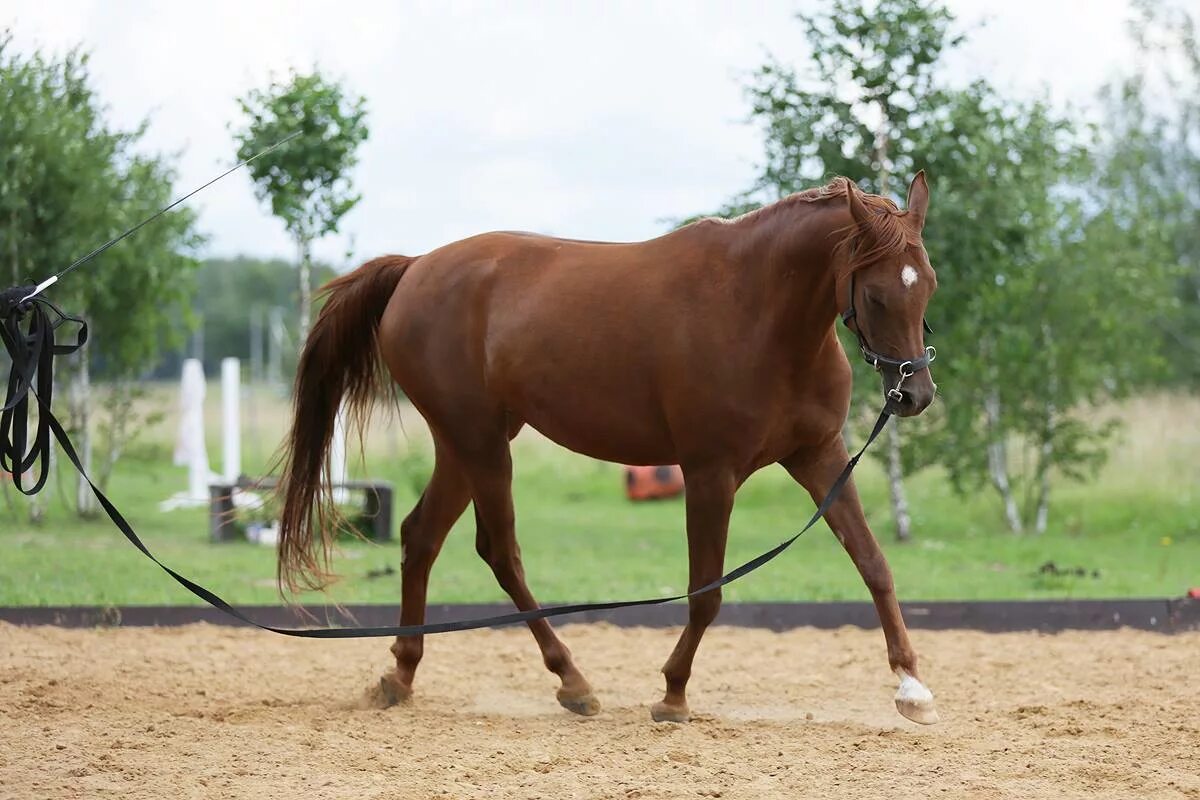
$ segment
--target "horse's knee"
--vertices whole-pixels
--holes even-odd
[[[419,500],[417,504],[413,509],[402,521],[400,527],[401,559],[403,568],[422,565],[431,560],[433,556],[433,547],[421,525],[421,504]]]
[[[867,587],[873,596],[884,596],[894,594],[894,583],[892,575],[888,567],[885,563],[881,568],[864,576],[864,580]]]
[[[721,588],[717,588],[689,599],[689,623],[694,626],[701,627],[706,627],[711,624],[719,612],[722,600]]]
[[[426,579],[439,550],[440,542],[436,542],[428,534],[420,535],[411,531],[406,539],[402,539],[401,574],[402,580],[415,579],[419,580]]]
[[[873,596],[888,595],[894,593],[894,582],[890,567],[881,552],[880,554],[864,559],[859,565],[860,574],[865,584]]]
[[[432,565],[437,549],[429,539],[413,536],[402,542],[402,552],[401,563],[402,573],[408,573],[414,570],[421,572],[427,572]]]
[[[422,495],[409,513],[405,516],[400,525],[400,537],[402,543],[413,536],[413,535],[419,528],[422,507],[424,504],[424,495]]]

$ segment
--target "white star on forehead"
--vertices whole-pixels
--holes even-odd
[[[910,287],[916,283],[918,279],[918,274],[914,267],[906,264],[902,269],[900,275],[903,284],[906,288]]]

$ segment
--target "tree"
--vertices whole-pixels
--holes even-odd
[[[1150,350],[1125,359],[1119,355],[1169,313],[1171,271],[1159,229],[1145,216],[1128,211],[1143,201],[1103,187],[1112,180],[1102,159],[1097,159],[1094,131],[1052,111],[1045,103],[1008,102],[982,82],[956,94],[930,119],[917,141],[935,181],[938,213],[926,230],[925,245],[940,273],[938,330],[953,347],[953,357],[942,361],[941,372],[953,395],[917,450],[937,449],[930,455],[948,467],[956,489],[964,493],[987,481],[998,491],[1010,530],[1043,532],[1048,524],[1052,472],[1082,480],[1104,461],[1114,425],[1087,412],[1105,400],[1123,395],[1162,367]],[[1024,458],[1011,458],[1012,447],[1025,448]]]
[[[940,362],[942,384],[953,388],[940,420],[927,430],[919,449],[939,451],[956,489],[964,493],[987,481],[998,493],[1007,525],[1014,531],[1023,530],[1028,513],[1021,508],[1022,481],[1011,474],[1009,449],[1039,428],[1047,440],[1057,418],[1052,409],[1070,408],[1071,402],[1048,400],[1060,378],[1054,327],[1060,324],[1047,316],[1049,304],[1063,298],[1059,221],[1072,217],[1076,207],[1068,197],[1056,195],[1055,187],[1069,182],[1085,157],[1070,135],[1071,125],[1037,102],[1028,106],[1007,103],[982,81],[951,95],[922,132],[920,145],[934,182],[939,211],[926,232],[925,244],[933,264],[939,269],[938,332],[954,356]],[[1080,310],[1067,308],[1071,318]]]
[[[857,0],[834,0],[823,13],[800,17],[808,37],[813,81],[804,81],[794,68],[773,60],[759,69],[749,87],[753,118],[764,128],[766,160],[760,179],[752,192],[779,197],[823,181],[830,173],[852,176],[871,192],[895,196],[891,175],[912,175],[917,167],[914,136],[942,95],[935,82],[935,70],[943,53],[961,43],[963,36],[951,32],[954,17],[938,3],[919,4],[906,0],[880,0],[876,4]],[[899,429],[895,424],[888,429],[886,461],[897,539],[908,540],[912,533],[904,488]],[[874,380],[859,379],[855,386],[872,385]]]
[[[367,137],[365,100],[351,94],[316,71],[307,75],[294,72],[284,81],[273,81],[267,89],[252,91],[238,102],[247,119],[245,127],[235,133],[238,160],[246,160],[297,131],[301,134],[286,145],[260,158],[248,166],[260,200],[269,202],[272,213],[281,219],[296,244],[299,276],[299,342],[304,343],[308,333],[311,309],[311,244],[321,237],[337,231],[342,218],[358,203],[360,196],[354,193],[349,174],[357,162],[357,148]]]
[[[90,85],[86,54],[74,49],[57,61],[36,54],[26,57],[13,53],[9,34],[0,34],[0,167],[0,252],[14,283],[37,282],[170,202],[172,174],[168,160],[133,152],[146,126],[130,131],[115,131],[104,122],[102,105]],[[93,412],[90,386],[91,362],[100,363],[119,396],[165,344],[170,345],[180,333],[190,294],[189,273],[196,263],[188,254],[198,243],[192,211],[179,208],[88,263],[50,289],[55,301],[87,318],[93,334],[88,346],[79,352],[73,363],[70,426],[76,434],[84,464],[91,469]],[[133,427],[113,417],[127,403],[106,402],[100,424],[109,431],[99,482],[102,486]],[[82,514],[92,511],[92,497],[81,478],[77,491],[77,505]]]
[[[1107,122],[1101,155],[1106,165],[1101,188],[1111,200],[1115,215],[1129,228],[1166,241],[1162,257],[1176,266],[1178,312],[1168,325],[1157,326],[1172,382],[1192,387],[1200,386],[1200,132],[1200,22],[1178,2],[1137,0],[1130,30],[1137,47],[1136,71],[1106,86],[1102,95]]]

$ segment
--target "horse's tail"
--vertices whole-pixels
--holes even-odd
[[[375,398],[389,383],[378,352],[377,335],[381,317],[398,283],[413,258],[393,255],[370,260],[354,271],[330,281],[319,293],[328,297],[308,335],[299,360],[295,381],[293,422],[282,453],[283,470],[278,492],[283,499],[277,553],[277,579],[281,590],[290,595],[302,589],[322,589],[334,578],[328,570],[337,520],[330,483],[329,451],[339,409],[345,401],[347,418],[361,426],[366,421]]]

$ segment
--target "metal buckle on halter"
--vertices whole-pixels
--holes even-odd
[[[912,376],[915,372],[911,361],[904,361],[898,366],[899,378],[895,386],[888,390],[888,398],[900,403],[903,398],[902,387],[906,379]]]

